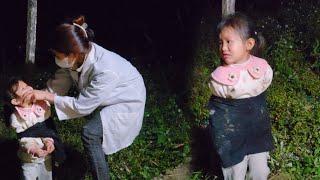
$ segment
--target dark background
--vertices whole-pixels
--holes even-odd
[[[55,69],[54,61],[48,52],[51,34],[57,24],[67,17],[78,15],[85,15],[89,28],[93,29],[95,33],[95,42],[106,48],[119,54],[133,63],[139,70],[153,72],[154,77],[159,79],[167,77],[164,81],[168,81],[174,91],[182,87],[186,77],[186,70],[192,59],[193,51],[199,29],[199,25],[203,19],[214,19],[219,20],[221,12],[221,0],[117,0],[111,1],[55,0],[38,0],[37,38],[36,61],[38,67],[50,69]],[[19,74],[24,74],[24,69],[27,18],[27,0],[12,0],[2,2],[1,20],[1,41],[0,45],[1,71],[2,75],[16,72]],[[237,0],[236,9],[244,12],[250,15],[251,10],[268,13],[276,11],[279,4],[277,0],[264,1],[254,0]],[[212,21],[212,28],[215,29],[217,21]]]

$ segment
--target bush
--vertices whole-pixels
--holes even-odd
[[[207,105],[209,98],[212,94],[210,90],[208,85],[210,73],[220,64],[220,59],[218,54],[217,47],[214,43],[214,37],[215,29],[211,23],[207,23],[203,21],[200,26],[200,32],[198,36],[198,40],[196,48],[194,51],[194,58],[193,63],[190,67],[189,73],[190,75],[188,84],[189,90],[188,111],[190,111],[191,118],[196,125],[208,125],[208,114]]]
[[[320,88],[320,80],[317,74],[312,72],[310,64],[303,61],[306,55],[302,52],[295,49],[299,48],[295,45],[292,35],[287,35],[287,37],[283,36],[275,42],[268,55],[271,57],[274,71],[274,79],[271,87],[268,92],[268,101],[270,113],[273,120],[273,133],[276,149],[272,153],[271,166],[273,173],[286,172],[290,173],[293,178],[298,179],[308,178],[312,179],[320,177],[318,152],[320,148],[318,139],[320,138],[319,127],[320,118],[319,114],[320,110],[319,94]]]
[[[143,127],[139,136],[130,147],[113,155],[109,156],[109,160],[111,167],[112,177],[116,179],[153,179],[151,178],[163,174],[166,170],[176,166],[184,161],[185,157],[189,156],[190,151],[189,140],[190,129],[188,124],[184,117],[182,112],[175,102],[174,96],[170,96],[159,93],[153,87],[149,86],[148,92],[153,93],[148,96]]]
[[[320,38],[320,1],[311,1],[295,0],[287,1],[281,0],[281,11],[277,14],[272,16],[268,16],[263,18],[259,18],[257,24],[258,31],[262,31],[268,42],[275,42],[282,36],[288,36],[289,33],[295,37],[292,40],[296,47],[296,51],[302,52],[307,59],[303,59],[316,65],[313,66],[319,67],[319,59],[318,57],[319,47],[317,42]],[[270,44],[271,47],[274,44]]]

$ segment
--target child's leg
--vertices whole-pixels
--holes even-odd
[[[39,163],[39,180],[52,180],[52,159],[51,157],[47,157],[47,158],[43,163]]]
[[[262,152],[264,153],[259,153],[248,155],[249,161],[248,159],[249,169],[249,178],[253,180],[267,180],[270,170],[268,166],[267,161],[269,157],[269,152]]]
[[[248,163],[248,158],[246,155],[243,160],[239,163],[235,165],[228,168],[222,168],[223,173],[224,177],[224,180],[244,180],[247,171]]]
[[[23,175],[22,179],[25,180],[33,180],[37,179],[38,175],[38,164],[36,163],[23,163],[22,166],[22,177]]]

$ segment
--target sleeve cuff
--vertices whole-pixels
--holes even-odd
[[[55,95],[54,100],[55,109],[57,116],[59,120],[64,120],[76,118],[83,116],[79,114],[78,114],[72,109],[71,108],[68,104],[73,101],[74,98],[73,97],[65,96],[61,96]]]
[[[65,108],[63,101],[64,97],[56,95],[54,97],[54,105],[57,116],[59,120],[64,120],[68,119],[68,115],[63,111]]]

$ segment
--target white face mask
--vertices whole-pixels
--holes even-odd
[[[66,56],[64,59],[58,59],[56,56],[55,58],[55,62],[59,67],[64,68],[72,68],[74,64],[74,61],[70,62]]]

